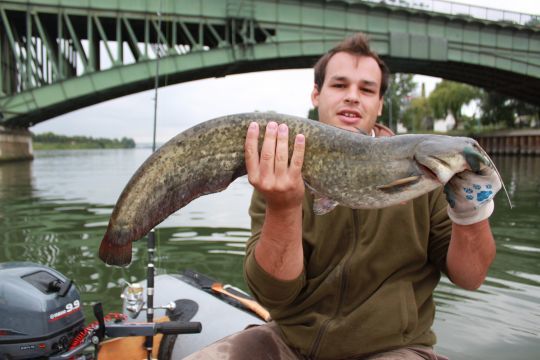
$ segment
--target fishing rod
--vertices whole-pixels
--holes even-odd
[[[154,286],[155,268],[154,264],[155,244],[155,231],[153,228],[148,235],[148,252],[147,275],[147,322],[152,323],[154,320]],[[158,18],[158,25],[156,33],[156,68],[154,84],[154,107],[153,130],[152,152],[155,152],[156,148],[157,116],[159,78],[159,74],[160,56],[161,58],[159,32],[161,31],[162,21],[162,0],[159,0],[159,9],[157,14]],[[145,346],[147,353],[147,359],[152,360],[153,340],[153,335],[148,335],[145,339]]]
[[[146,301],[147,305],[147,309],[146,314],[148,323],[153,323],[154,319],[154,286],[155,268],[154,264],[155,242],[155,232],[153,228],[148,234],[147,239],[148,237],[148,252],[147,275],[147,297]],[[147,359],[150,360],[152,359],[153,342],[153,335],[148,335],[145,339],[145,347],[147,351]]]

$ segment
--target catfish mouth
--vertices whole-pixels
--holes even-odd
[[[437,157],[433,156],[429,156],[428,159],[431,161],[425,162],[429,165],[433,165],[432,167],[428,166],[421,162],[414,156],[414,160],[420,170],[426,178],[437,182],[443,184],[446,182],[441,179],[445,176],[435,169],[438,167],[442,167],[444,169],[452,169],[451,165],[445,161]]]
[[[428,167],[420,163],[418,163],[418,165],[420,169],[424,176],[425,176],[429,179],[438,181],[439,183],[440,181],[440,180],[436,173],[433,171]]]
[[[439,145],[431,141],[422,143],[423,146],[415,151],[413,158],[418,168],[427,179],[437,182],[441,184],[445,184],[452,179],[452,177],[458,173],[465,171],[470,171],[477,172],[489,166],[490,162],[486,157],[485,152],[477,145],[467,142],[463,144],[458,141],[457,143],[444,143]]]

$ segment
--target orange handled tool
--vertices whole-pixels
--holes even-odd
[[[271,321],[271,317],[268,311],[258,303],[256,301],[244,298],[233,294],[226,290],[221,283],[213,283],[211,287],[212,290],[218,293],[223,294],[232,298],[236,300],[244,306],[249,309],[260,317],[267,322]]]

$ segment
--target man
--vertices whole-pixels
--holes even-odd
[[[432,293],[443,271],[454,283],[466,289],[475,289],[480,286],[495,255],[495,245],[487,219],[493,210],[492,198],[501,186],[493,170],[479,175],[467,170],[452,179],[445,191],[453,207],[449,207],[441,188],[406,203],[379,210],[355,210],[339,206],[328,214],[320,216],[313,215],[313,197],[305,189],[301,174],[306,139],[301,135],[296,135],[292,157],[288,162],[288,130],[286,124],[268,123],[260,155],[257,143],[259,128],[254,122],[247,131],[245,154],[249,180],[255,189],[250,212],[252,219],[252,236],[248,243],[245,261],[245,278],[255,297],[268,308],[274,320],[272,323],[249,329],[230,337],[211,347],[198,358],[260,359],[444,359],[431,350],[436,338],[431,329],[435,308]],[[381,112],[389,73],[385,64],[371,51],[364,35],[358,34],[346,39],[320,59],[315,68],[315,82],[311,101],[318,110],[321,122],[348,130],[376,136],[389,136],[391,131],[375,123]],[[467,199],[463,189],[471,187],[474,183],[489,188],[492,194],[481,202]]]

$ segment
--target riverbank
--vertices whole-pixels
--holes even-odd
[[[51,132],[40,134],[32,134],[33,146],[34,150],[48,150],[71,149],[110,149],[135,148],[136,144],[133,139],[125,137],[118,139],[97,138],[82,136],[67,136],[55,134]]]

